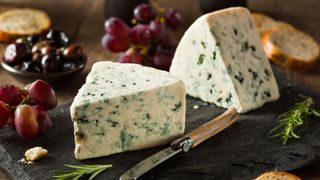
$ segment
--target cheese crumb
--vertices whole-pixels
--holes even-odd
[[[48,155],[48,151],[47,150],[42,148],[43,147],[35,147],[33,148],[32,148],[26,151],[25,153],[25,157],[27,161],[34,161],[39,159]]]
[[[17,161],[20,163],[29,164],[34,164],[34,162],[30,161],[28,161],[24,158],[21,159]]]
[[[194,104],[193,109],[197,110],[195,109],[199,109],[199,105],[195,105]]]

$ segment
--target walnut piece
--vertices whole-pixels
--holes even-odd
[[[47,150],[42,148],[43,147],[36,147],[32,148],[28,150],[25,152],[25,156],[26,160],[30,161],[34,161],[47,156],[48,155],[48,151]]]

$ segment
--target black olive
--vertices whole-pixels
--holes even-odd
[[[21,37],[15,40],[17,41],[14,42],[19,43],[28,43],[27,37]]]
[[[21,63],[23,62],[21,61],[30,61],[31,59],[31,51],[29,45],[26,43],[14,43],[7,46],[4,53],[4,57],[3,57],[5,62],[10,65],[15,65]]]
[[[68,62],[64,62],[63,65],[63,70],[67,70],[66,71],[75,69],[76,67],[75,63],[70,61],[66,61]]]
[[[22,64],[21,71],[28,72],[41,72],[41,67],[38,65],[37,65],[31,61],[26,61],[28,62],[23,62]]]
[[[36,35],[30,35],[32,36],[28,36],[27,39],[28,42],[30,46],[32,46],[42,39],[40,36]]]
[[[33,45],[32,49],[32,53],[39,52],[41,52],[41,49],[46,46],[49,45],[50,45],[53,43],[49,41],[40,41],[38,42],[37,43]]]
[[[56,54],[56,48],[48,44],[46,45],[45,46],[41,48],[41,53],[43,56],[46,55],[52,55]]]
[[[57,48],[56,50],[56,54],[60,56],[63,56],[63,53],[65,48]]]
[[[22,64],[18,64],[14,66],[15,69],[20,71],[22,68]]]
[[[33,53],[32,56],[32,61],[37,64],[40,64],[41,66],[42,54],[41,53],[37,51],[38,52]]]
[[[46,55],[42,57],[41,63],[43,70],[43,72],[47,73],[56,72],[60,71],[62,67],[62,62],[60,58],[61,57],[54,54],[55,55],[50,54],[52,55]]]
[[[68,46],[67,45],[69,44],[69,40],[67,36],[64,32],[57,30],[53,30],[51,29],[46,36],[46,37],[48,40],[52,40],[54,43],[56,47]]]
[[[77,45],[70,45],[70,46],[66,48],[63,52],[64,57],[69,60],[72,61],[76,62],[77,61],[81,61],[81,60],[83,57],[84,56],[82,47],[81,47]]]

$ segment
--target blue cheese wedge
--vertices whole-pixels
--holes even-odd
[[[186,91],[183,82],[167,72],[135,64],[123,64],[105,61],[94,64],[91,71],[87,77],[86,82],[78,92],[70,108],[72,120],[74,124],[75,148],[75,155],[77,159],[85,159],[108,155],[122,152],[142,149],[162,145],[170,142],[184,133],[185,125],[186,97]]]
[[[259,36],[248,10],[240,7],[230,8],[203,15],[194,22],[185,33],[180,42],[176,50],[170,70],[172,74],[184,81],[189,95],[225,108],[235,107],[240,114],[260,107],[265,103],[279,99],[279,90],[269,62],[261,46]]]

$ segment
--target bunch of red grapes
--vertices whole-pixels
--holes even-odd
[[[37,80],[32,83],[27,85],[23,90],[11,84],[7,85],[0,86],[0,129],[7,124],[16,130],[19,135],[24,138],[31,139],[36,137],[40,134],[46,133],[51,126],[52,122],[49,116],[48,111],[54,108],[57,104],[57,99],[55,93],[52,88],[47,82],[41,80]]]
[[[123,52],[118,61],[122,63],[134,63],[149,66],[168,71],[170,67],[174,52],[171,40],[168,33],[168,29],[175,30],[179,27],[181,20],[181,15],[173,8],[166,9],[159,7],[156,9],[148,4],[140,4],[135,8],[133,13],[135,25],[131,28],[120,19],[115,17],[112,17],[106,20],[105,27],[106,34],[102,37],[102,45],[106,48],[113,52]]]

